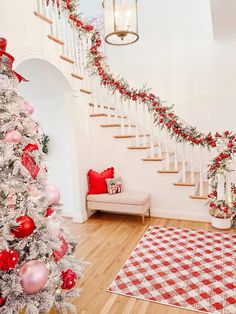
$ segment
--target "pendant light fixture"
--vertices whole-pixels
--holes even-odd
[[[103,0],[103,4],[105,19],[105,40],[108,44],[115,45],[126,45],[131,44],[135,42],[139,39],[138,30],[138,7],[137,0]]]

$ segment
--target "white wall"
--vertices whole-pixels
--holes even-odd
[[[63,204],[63,214],[69,216],[73,216],[74,209],[73,188],[73,179],[72,181],[73,171],[71,162],[71,158],[75,153],[73,139],[73,125],[71,122],[70,110],[71,106],[71,100],[69,96],[70,89],[69,85],[61,73],[53,66],[44,60],[35,59],[31,59],[22,63],[17,69],[20,73],[24,72],[26,76],[30,79],[29,83],[19,85],[19,93],[34,106],[35,110],[33,117],[38,123],[43,132],[49,136],[50,140],[49,145],[49,152],[45,161],[48,171],[48,184],[52,184],[57,185],[61,193],[61,201]]]
[[[236,60],[235,56],[236,46],[236,41],[214,41],[213,37],[211,15],[210,0],[151,0],[147,1],[139,0],[139,10],[140,40],[135,44],[124,47],[106,46],[109,63],[120,73],[139,86],[145,83],[171,104],[175,104],[176,112],[183,118],[204,131],[229,129],[236,131],[235,125],[236,83]],[[93,2],[96,7],[99,1],[91,0],[81,0],[82,5],[90,9]]]

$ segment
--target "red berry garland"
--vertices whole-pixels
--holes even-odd
[[[61,280],[62,278],[63,284],[61,286],[62,289],[70,290],[71,289],[75,286],[77,277],[75,273],[70,269],[66,270],[68,271],[62,271],[61,276]]]
[[[17,264],[19,259],[19,255],[18,255],[17,251],[13,250],[7,251],[8,250],[3,250],[1,251],[0,252],[0,270],[3,271],[8,271],[12,269],[14,269]]]

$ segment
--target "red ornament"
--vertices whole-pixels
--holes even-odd
[[[6,299],[4,298],[0,295],[0,307],[2,307],[5,303]]]
[[[40,167],[36,164],[35,160],[31,157],[30,152],[32,152],[39,149],[37,144],[28,144],[24,149],[21,155],[21,162],[24,167],[28,170],[33,179],[36,179],[38,174],[40,170]]]
[[[45,213],[45,217],[48,217],[52,215],[55,211],[51,208],[49,208],[51,207],[47,208]]]
[[[76,274],[70,269],[66,270],[68,271],[62,271],[61,276],[62,281],[63,279],[63,284],[61,286],[62,289],[66,289],[69,290],[73,288],[75,286],[77,278]]]
[[[63,236],[60,236],[59,239],[61,243],[61,245],[60,249],[56,250],[53,251],[53,255],[54,259],[56,262],[62,259],[65,254],[67,253],[68,249],[68,245],[65,240]]]
[[[19,255],[18,255],[17,251],[13,250],[7,251],[8,250],[3,250],[1,251],[0,252],[0,270],[3,271],[7,271],[11,269],[14,269],[17,264],[19,259]],[[1,295],[0,297],[0,306],[1,304]]]
[[[16,222],[20,223],[20,225],[15,227],[11,231],[13,235],[17,238],[24,238],[31,235],[33,232],[35,228],[35,225],[33,219],[28,216],[21,216],[16,219]]]

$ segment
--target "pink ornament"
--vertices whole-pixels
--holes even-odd
[[[35,198],[37,198],[41,196],[41,191],[37,189],[36,185],[35,184],[31,184],[28,188],[28,191],[31,196]]]
[[[5,141],[9,144],[19,144],[21,142],[22,138],[21,134],[17,131],[13,130],[15,131],[11,131],[7,132],[6,136],[5,137]]]
[[[16,191],[13,189],[11,189],[8,195],[8,198],[9,208],[14,209],[15,209],[16,201]]]
[[[49,272],[49,271],[45,265],[42,261],[35,260],[31,260],[22,265],[19,270],[19,276],[22,278],[21,283],[24,290],[27,294],[33,294],[44,288],[48,280]]]
[[[32,115],[34,111],[34,107],[26,101],[24,101],[22,105],[22,106],[27,113],[31,115],[31,113]]]
[[[60,199],[60,192],[56,186],[52,185],[47,185],[46,190],[48,201],[48,206],[59,203]]]

